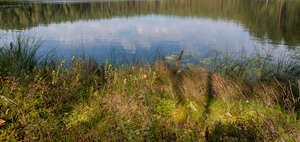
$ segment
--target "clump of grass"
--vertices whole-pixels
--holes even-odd
[[[38,65],[38,60],[36,54],[39,48],[40,48],[40,44],[36,41],[28,39],[23,38],[19,35],[16,41],[12,42],[11,41],[9,45],[4,45],[4,46],[0,48],[0,66],[1,70],[0,71],[0,75],[4,76],[11,75],[21,74],[24,72],[29,72],[35,67]]]

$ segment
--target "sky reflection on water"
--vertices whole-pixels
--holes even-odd
[[[254,0],[229,0],[225,2],[221,0],[178,0],[146,1],[133,0],[129,1],[123,1],[71,3],[40,3],[36,2],[14,3],[0,3],[8,8],[0,8],[0,40],[7,43],[16,38],[18,34],[28,37],[32,37],[43,41],[42,48],[39,54],[51,53],[58,57],[67,58],[84,55],[102,61],[106,58],[113,58],[123,62],[124,56],[138,58],[154,58],[157,54],[168,55],[183,49],[187,54],[195,54],[205,56],[213,56],[211,51],[216,50],[227,52],[242,52],[248,55],[257,52],[265,52],[277,57],[286,52],[298,52],[300,43],[299,26],[297,26],[300,21],[299,19],[300,3],[287,1],[281,2],[271,1],[270,3],[253,1]],[[14,6],[22,3],[23,6]]]
[[[275,47],[268,43],[264,44],[254,38],[240,25],[232,21],[224,20],[215,20],[207,18],[185,18],[154,15],[150,15],[148,16],[141,16],[126,18],[117,18],[101,20],[94,20],[70,22],[55,24],[50,24],[46,26],[41,25],[24,31],[24,33],[39,37],[43,40],[43,47],[48,50],[55,51],[57,56],[63,56],[67,57],[76,56],[83,54],[93,57],[102,57],[107,58],[107,52],[113,49],[126,54],[142,54],[141,56],[149,54],[160,48],[164,48],[165,52],[183,50],[187,53],[195,53],[205,55],[209,54],[213,50],[218,50],[226,52],[237,51],[241,51],[242,50],[247,53],[251,53],[259,48],[261,49],[273,47],[272,52],[285,50],[284,46]],[[13,31],[6,32],[4,31],[0,31],[9,35],[15,35]]]

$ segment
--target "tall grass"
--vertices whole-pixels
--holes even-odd
[[[275,57],[267,53],[261,52],[262,53],[257,53],[253,55],[245,55],[239,52],[237,53],[225,53],[218,51],[213,51],[214,56],[212,57],[205,58],[199,62],[203,65],[203,66],[213,72],[217,72],[223,74],[221,75],[226,75],[239,80],[252,81],[263,81],[261,80],[269,81],[273,81],[274,77],[280,80],[285,81],[291,80],[296,81],[300,79],[300,67],[299,60],[295,60],[290,56],[283,54],[277,57]]]
[[[91,60],[82,60],[73,58],[70,67],[66,66],[66,60],[62,61],[53,68],[48,65],[40,66],[36,57],[37,47],[23,49],[21,44],[13,44],[1,50],[0,89],[1,96],[0,103],[0,141],[210,141],[300,141],[299,105],[300,99],[298,90],[300,85],[296,77],[277,79],[281,76],[276,73],[289,76],[298,75],[293,69],[297,65],[286,63],[282,66],[264,58],[258,59],[247,58],[237,59],[226,57],[219,53],[217,58],[210,58],[207,63],[211,68],[206,68],[196,65],[178,69],[183,53],[182,51],[174,64],[162,60],[154,61],[151,67],[142,65],[115,66],[107,62],[101,65]],[[269,70],[279,67],[281,67],[269,74]],[[260,59],[268,63],[257,64]],[[283,68],[290,65],[290,69]],[[4,97],[12,101],[6,101]],[[257,72],[258,68],[262,73]],[[1,68],[6,66],[10,68]]]
[[[40,46],[39,42],[35,41],[35,40],[23,38],[19,35],[16,40],[14,42],[10,42],[9,45],[2,45],[4,46],[0,48],[0,66],[1,70],[0,71],[0,75],[4,76],[20,74],[25,72],[29,72],[35,67],[38,65],[38,59],[36,55],[37,52],[40,47]]]

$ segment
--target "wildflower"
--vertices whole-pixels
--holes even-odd
[[[98,96],[98,91],[95,91],[94,94],[94,96]]]
[[[15,82],[13,84],[12,82],[11,90],[15,90],[18,84]]]
[[[5,112],[5,115],[8,115],[9,111],[9,110],[8,108]]]
[[[140,135],[141,134],[138,130],[136,133],[136,135]]]
[[[6,121],[2,119],[0,119],[0,126],[4,125]]]
[[[10,82],[10,80],[5,80],[5,84],[8,85]]]
[[[148,78],[147,77],[146,73],[145,75],[144,73],[144,79]]]
[[[283,100],[285,101],[283,102],[287,102],[285,103],[289,102],[289,98],[287,98]]]

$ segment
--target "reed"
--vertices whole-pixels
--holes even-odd
[[[14,42],[10,42],[9,45],[5,45],[1,48],[0,49],[0,66],[1,70],[0,71],[0,75],[11,75],[20,74],[23,72],[30,72],[36,65],[37,67],[39,62],[36,54],[37,52],[40,47],[40,46],[39,42],[29,39],[22,38],[21,36],[18,36],[16,40]]]

